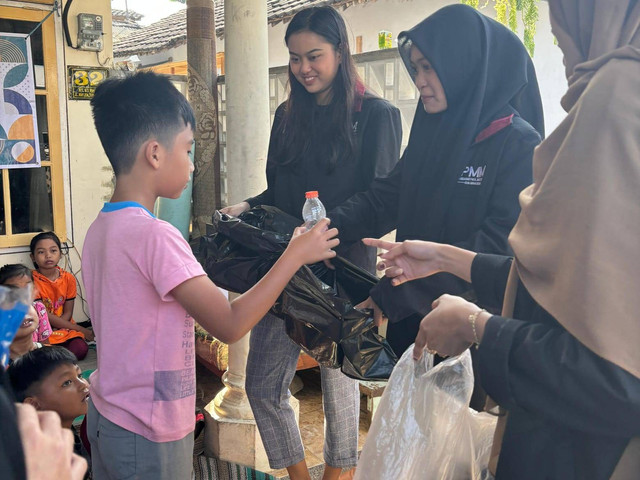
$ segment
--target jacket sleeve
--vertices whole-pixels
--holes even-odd
[[[482,305],[486,308],[499,309],[502,305],[508,277],[513,258],[508,256],[485,254],[480,254],[476,255],[472,263],[471,270],[471,281],[473,288],[476,293],[478,303]]]
[[[384,313],[390,323],[396,323],[417,316],[423,317],[430,311],[432,302],[445,293],[462,296],[471,301],[475,300],[472,293],[470,284],[449,273],[439,273],[429,277],[417,279],[398,286],[393,286],[389,278],[383,277],[370,291],[370,297]]]
[[[333,227],[339,228],[341,241],[348,243],[356,242],[367,236],[381,236],[394,228],[397,212],[397,200],[403,159],[399,160],[402,137],[402,125],[400,112],[397,108],[382,102],[376,102],[377,107],[371,111],[362,140],[361,157],[366,166],[361,173],[371,182],[367,191],[358,193],[341,205],[328,212]]]
[[[514,227],[520,212],[520,207],[518,199],[519,193],[532,182],[532,160],[534,149],[540,142],[540,135],[527,125],[528,129],[513,128],[505,142],[499,164],[499,170],[490,197],[485,217],[480,227],[467,238],[454,244],[459,247],[478,252],[502,254],[510,251],[507,239],[510,232]]]
[[[385,177],[376,178],[367,192],[361,192],[353,196],[340,206],[335,208],[328,214],[333,226],[338,228],[341,241],[354,242],[366,237],[381,237],[395,228],[397,221],[399,192],[402,173],[403,159],[401,158],[392,171]]]
[[[508,410],[518,409],[527,411],[552,423],[562,424],[580,431],[606,436],[629,438],[640,433],[640,379],[589,350],[559,324],[534,323],[494,316],[487,322],[478,353],[478,368],[483,387],[496,402]]]
[[[263,192],[258,195],[245,200],[252,208],[258,205],[274,205],[275,201],[274,196],[275,180],[277,168],[275,157],[275,151],[278,139],[277,134],[284,117],[284,104],[281,104],[275,112],[273,125],[271,131],[267,159],[266,171],[267,187]]]
[[[374,178],[387,176],[393,169],[399,159],[402,137],[402,128],[401,115],[399,109],[385,101],[376,99],[363,132],[360,156],[363,166],[362,173],[366,180],[366,185],[369,187]]]

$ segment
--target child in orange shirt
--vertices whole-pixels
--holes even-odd
[[[54,330],[49,339],[50,343],[63,346],[72,352],[80,360],[84,359],[89,347],[85,341],[94,341],[93,331],[76,324],[72,318],[74,302],[76,295],[76,282],[73,276],[58,266],[61,256],[61,242],[54,232],[43,232],[33,238],[30,245],[31,258],[36,268],[33,273],[34,286],[39,290],[39,298],[46,307],[50,322]]]

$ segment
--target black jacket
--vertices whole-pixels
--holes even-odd
[[[257,205],[269,205],[274,206],[293,216],[300,218],[306,191],[318,190],[320,199],[328,211],[339,205],[356,193],[366,190],[376,176],[383,176],[390,172],[399,158],[402,130],[399,110],[384,99],[367,96],[363,99],[361,110],[355,113],[353,118],[357,144],[357,154],[354,160],[341,162],[333,171],[328,172],[322,158],[312,157],[304,158],[294,165],[280,165],[282,159],[275,158],[276,133],[284,115],[284,104],[280,105],[276,112],[272,129],[266,170],[267,180],[267,189],[259,195],[245,200],[253,207]],[[372,270],[375,264],[375,252],[358,241],[347,242],[341,237],[342,243],[338,249],[339,253],[360,266]]]
[[[539,480],[602,480],[609,479],[631,437],[640,436],[640,380],[621,368],[587,349],[534,300],[521,283],[517,293],[513,320],[493,315],[487,323],[475,363],[483,387],[492,398],[509,412],[496,479]],[[480,300],[486,304],[498,307],[502,304],[511,258],[492,255],[477,255],[472,265],[472,282]]]
[[[503,254],[510,252],[507,238],[516,221],[520,211],[518,193],[532,182],[531,162],[534,149],[542,140],[537,131],[517,115],[509,120],[498,120],[486,135],[502,125],[502,129],[484,139],[481,132],[480,140],[471,147],[471,161],[457,175],[452,200],[446,208],[446,215],[439,215],[444,219],[437,233],[420,231],[428,215],[440,214],[441,204],[413,205],[413,211],[398,211],[401,196],[405,193],[405,185],[421,179],[407,178],[403,173],[404,157],[388,177],[375,180],[370,190],[359,194],[329,213],[333,225],[338,227],[342,241],[352,242],[365,237],[380,237],[397,227],[401,216],[406,227],[398,226],[396,240],[415,239],[452,244],[477,252]],[[399,354],[414,340],[419,320],[430,311],[432,301],[444,293],[462,294],[471,290],[471,285],[452,275],[442,273],[394,287],[384,278],[371,292],[371,297],[384,312],[392,324],[405,320],[410,323],[402,326],[404,339],[394,346],[393,325],[389,326],[390,341]]]

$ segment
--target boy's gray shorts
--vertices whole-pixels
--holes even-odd
[[[92,470],[94,480],[124,480],[128,479],[147,480],[188,480],[192,479],[194,437],[192,432],[180,440],[169,442],[153,442],[139,435],[129,431],[113,423],[101,415],[90,400],[88,409],[87,424],[87,432],[91,447]]]

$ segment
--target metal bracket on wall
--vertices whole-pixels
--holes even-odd
[[[58,17],[60,15],[59,10],[59,5],[58,0],[55,0],[53,6],[52,10],[39,22],[27,36],[27,38],[28,38],[36,32],[42,25],[54,12],[58,13]]]

